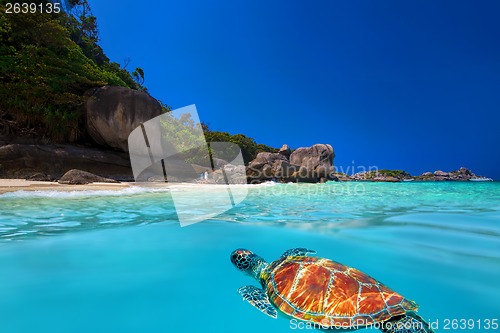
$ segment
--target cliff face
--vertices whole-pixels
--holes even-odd
[[[129,133],[143,122],[162,113],[161,104],[147,93],[123,87],[115,87],[105,86],[94,90],[87,95],[84,112],[86,120],[85,132],[101,147],[63,144],[52,144],[47,141],[34,138],[30,139],[21,139],[11,136],[0,141],[0,176],[6,178],[26,178],[38,173],[45,174],[49,178],[58,178],[71,169],[80,169],[103,176],[123,180],[133,180],[128,151],[127,141]]]
[[[28,178],[34,175],[45,176],[43,180],[51,180],[58,179],[69,170],[74,169],[81,169],[99,175],[119,180],[132,181],[133,177],[128,153],[81,146],[67,145],[41,144],[15,144],[11,143],[0,146],[0,178]]]

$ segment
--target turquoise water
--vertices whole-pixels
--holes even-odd
[[[493,327],[486,328],[489,320],[500,318],[500,183],[362,183],[288,184],[252,186],[246,201],[215,219],[182,228],[178,224],[169,191],[136,188],[117,191],[53,192],[17,192],[0,195],[0,332],[292,332],[290,321],[284,317],[273,319],[262,314],[243,301],[236,291],[239,286],[256,283],[234,269],[229,260],[230,251],[238,247],[247,247],[272,262],[288,247],[307,247],[317,250],[318,254],[362,270],[409,298],[420,304],[420,314],[438,326],[437,332],[452,331],[452,320],[457,320],[457,332],[491,332]]]

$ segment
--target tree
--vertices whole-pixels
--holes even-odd
[[[142,68],[138,67],[137,67],[133,73],[132,71],[132,76],[137,83],[138,85],[142,86],[142,85],[144,82],[144,72]]]
[[[256,143],[255,140],[242,134],[237,134],[233,135],[227,132],[212,131],[207,124],[203,123],[202,127],[207,142],[230,142],[238,145],[241,149],[243,158],[245,163],[247,164],[256,157],[259,152],[267,151],[268,152],[277,152],[277,149],[271,147],[266,145]]]
[[[134,81],[132,75],[116,63],[111,63],[98,44],[97,20],[92,15],[86,0],[68,0],[69,7],[73,6],[71,12],[76,15],[63,13],[5,14],[5,5],[0,4],[0,131],[16,135],[26,134],[43,137],[59,142],[73,142],[78,140],[82,135],[84,93],[91,88],[105,85],[120,86],[144,90],[142,86]],[[45,3],[50,0],[32,0],[36,3]],[[11,2],[22,3],[22,0],[14,0]]]

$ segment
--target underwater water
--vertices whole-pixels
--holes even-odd
[[[236,207],[213,219],[180,228],[168,189],[132,188],[117,191],[47,192],[14,192],[0,195],[0,332],[269,332],[312,331],[294,327],[286,317],[269,318],[243,301],[237,291],[240,286],[258,283],[237,271],[229,261],[230,251],[240,247],[248,248],[271,262],[288,248],[305,247],[316,250],[318,255],[358,268],[420,305],[419,314],[435,325],[436,331],[487,332],[500,330],[495,324],[500,318],[500,183],[355,183],[249,185],[249,196]]]

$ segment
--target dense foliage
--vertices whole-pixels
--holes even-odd
[[[142,85],[135,81],[131,74],[117,63],[110,62],[98,44],[98,37],[96,19],[92,14],[86,0],[74,0],[66,1],[71,7],[68,12],[52,13],[6,14],[5,9],[6,0],[0,0],[0,125],[1,133],[17,135],[30,134],[43,137],[59,142],[75,142],[82,133],[83,116],[82,105],[84,98],[84,92],[90,88],[105,85],[123,86],[135,89],[143,89]],[[34,0],[33,3],[46,4],[49,0]],[[8,1],[12,3],[20,3],[23,1]]]
[[[230,142],[238,145],[241,149],[244,161],[247,164],[256,157],[259,152],[277,152],[278,150],[269,146],[263,144],[259,144],[255,142],[255,140],[242,134],[235,134],[233,135],[227,132],[211,131],[207,125],[203,123],[203,128],[207,142]]]
[[[367,175],[367,179],[371,179],[378,176],[382,176],[400,178],[398,179],[410,178],[411,176],[410,174],[403,170],[394,170],[382,169],[380,170],[368,172],[370,173]]]
[[[175,147],[175,150],[183,153],[182,156],[188,162],[202,165],[206,165],[209,158],[206,153],[210,152],[212,157],[222,159],[230,163],[239,152],[238,147],[241,149],[243,160],[247,164],[256,157],[257,153],[265,151],[274,152],[278,150],[262,144],[257,144],[254,139],[248,137],[242,134],[237,134],[233,135],[226,132],[213,131],[209,129],[208,124],[203,124],[195,123],[188,113],[180,115],[176,118],[170,112],[163,116],[161,121],[164,132],[165,145]],[[225,146],[217,148],[215,145],[210,145],[214,142],[226,142],[236,144],[237,146]],[[207,152],[205,141],[209,144],[209,148]]]

